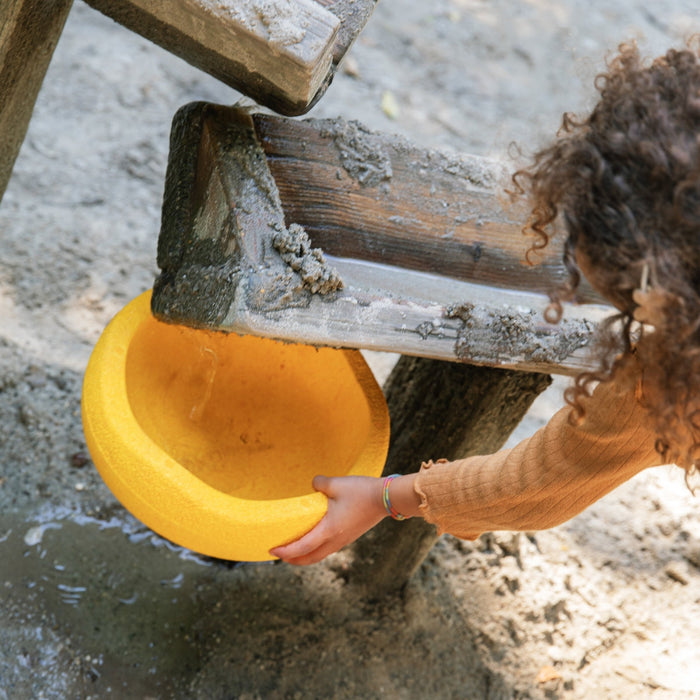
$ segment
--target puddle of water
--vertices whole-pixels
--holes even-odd
[[[210,585],[224,569],[162,540],[127,515],[107,523],[83,517],[57,518],[28,522],[22,514],[0,517],[0,700],[20,698],[99,698],[172,697],[173,689],[185,687],[201,665],[199,647],[191,629],[211,596]]]

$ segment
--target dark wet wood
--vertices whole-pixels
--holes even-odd
[[[525,255],[532,241],[520,233],[528,213],[522,204],[512,204],[503,192],[510,185],[508,173],[500,162],[468,155],[454,155],[415,147],[400,137],[367,131],[348,122],[295,121],[255,114],[254,121],[280,195],[287,222],[303,225],[314,243],[330,255],[363,259],[500,288],[547,293],[566,279],[560,242],[553,241],[534,266],[524,265]],[[584,285],[579,301],[601,303],[601,297]]]

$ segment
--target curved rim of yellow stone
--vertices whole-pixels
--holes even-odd
[[[261,501],[244,499],[220,491],[198,478],[166,452],[152,437],[145,433],[132,411],[127,390],[126,365],[130,342],[143,322],[152,317],[150,307],[151,292],[147,291],[119,311],[106,328],[94,348],[85,372],[82,394],[82,418],[86,442],[96,468],[111,491],[128,511],[157,533],[174,543],[208,556],[239,561],[261,561],[273,559],[269,552],[272,547],[296,539],[309,530],[324,516],[327,506],[327,496],[314,491],[309,482],[309,493],[299,496]],[[379,476],[382,471],[389,444],[389,416],[384,395],[360,352],[356,350],[331,350],[343,354],[358,383],[365,394],[371,416],[372,432],[348,474]]]

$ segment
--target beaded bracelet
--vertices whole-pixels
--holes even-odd
[[[398,473],[385,477],[383,482],[382,499],[384,507],[388,514],[395,520],[401,521],[409,518],[412,516],[405,516],[398,512],[392,505],[389,496],[389,486],[392,481],[400,475]]]

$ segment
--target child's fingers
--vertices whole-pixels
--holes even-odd
[[[310,531],[297,540],[286,545],[279,546],[270,550],[270,554],[286,561],[303,557],[316,550],[325,543],[327,538],[326,515],[320,522]]]
[[[288,562],[306,557],[323,545],[328,538],[327,515],[325,515],[314,528],[297,540],[286,545],[276,547],[270,550],[270,554]],[[331,498],[331,485],[332,479],[322,475],[317,475],[312,482],[313,488]]]
[[[304,566],[314,564],[321,561],[331,554],[335,552],[335,549],[326,545],[304,556],[293,559],[284,559],[285,563],[297,566]]]

